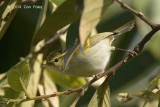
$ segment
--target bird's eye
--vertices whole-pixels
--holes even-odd
[[[58,62],[58,59],[55,59],[54,62]]]

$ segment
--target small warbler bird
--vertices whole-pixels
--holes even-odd
[[[86,77],[90,77],[97,74],[102,72],[105,70],[106,66],[109,61],[111,54],[111,50],[116,50],[114,49],[116,48],[111,45],[116,36],[129,31],[134,27],[134,21],[131,21],[129,22],[118,29],[112,32],[106,32],[97,34],[92,36],[87,39],[85,44],[82,48],[83,52],[80,52],[80,47],[81,49],[79,42],[78,44],[73,47],[75,47],[74,50],[71,55],[73,56],[70,58],[68,58],[69,60],[67,65],[65,61],[66,56],[69,52],[69,50],[67,50],[63,52],[61,50],[59,51],[54,51],[49,54],[47,58],[47,63],[41,66],[43,67],[47,67],[53,71],[54,72],[55,72],[68,75],[79,76]]]

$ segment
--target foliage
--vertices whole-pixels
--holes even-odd
[[[155,107],[160,105],[160,70],[160,54],[159,43],[160,39],[159,32],[151,38],[142,53],[116,71],[114,76],[108,83],[108,80],[101,80],[96,84],[91,85],[85,90],[72,94],[69,92],[75,90],[88,82],[88,78],[78,77],[60,74],[54,72],[49,69],[44,69],[40,66],[45,63],[47,56],[51,51],[67,48],[70,53],[65,58],[65,64],[68,64],[74,50],[77,39],[80,40],[81,46],[83,46],[89,36],[93,34],[104,32],[113,31],[127,22],[131,20],[135,20],[136,24],[135,28],[129,32],[117,37],[113,44],[113,46],[121,48],[133,50],[134,46],[151,30],[145,22],[134,16],[134,14],[121,8],[117,2],[113,0],[38,0],[32,3],[28,0],[23,4],[24,0],[8,0],[0,2],[0,58],[0,106],[4,106],[1,103],[6,103],[8,107],[20,106],[23,107],[43,106],[47,107],[52,106],[58,107],[59,106],[73,106],[75,101],[77,107],[92,107],[103,107],[129,106],[148,107],[152,106]],[[160,12],[159,9],[159,1],[154,0],[150,1],[138,0],[124,2],[128,4],[136,10],[141,12],[155,23],[159,23]],[[116,50],[112,52],[109,64],[107,66],[106,70],[114,65],[122,59],[127,53]],[[40,95],[51,95],[44,101],[45,98],[38,98],[42,100],[34,100]],[[22,103],[18,101],[16,103],[16,99],[21,99]],[[27,100],[33,100],[31,101],[24,102]],[[64,32],[66,28],[68,32]],[[54,42],[50,42],[53,38]],[[119,94],[118,100],[116,99]],[[64,96],[57,96],[62,95]]]

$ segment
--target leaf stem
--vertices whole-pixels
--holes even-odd
[[[19,78],[21,86],[22,86],[23,90],[24,91],[26,96],[28,97],[26,98],[33,99],[33,97],[31,97],[31,96],[27,91],[26,87],[25,87],[23,82],[22,82],[21,78]]]

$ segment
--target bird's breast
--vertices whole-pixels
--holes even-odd
[[[109,60],[111,53],[111,46],[109,40],[110,39],[105,39],[103,40],[102,40],[98,43],[88,49],[83,53],[81,53],[73,55],[73,56],[67,69],[65,72],[67,74],[75,75],[80,76],[92,76],[103,71],[105,68]]]

